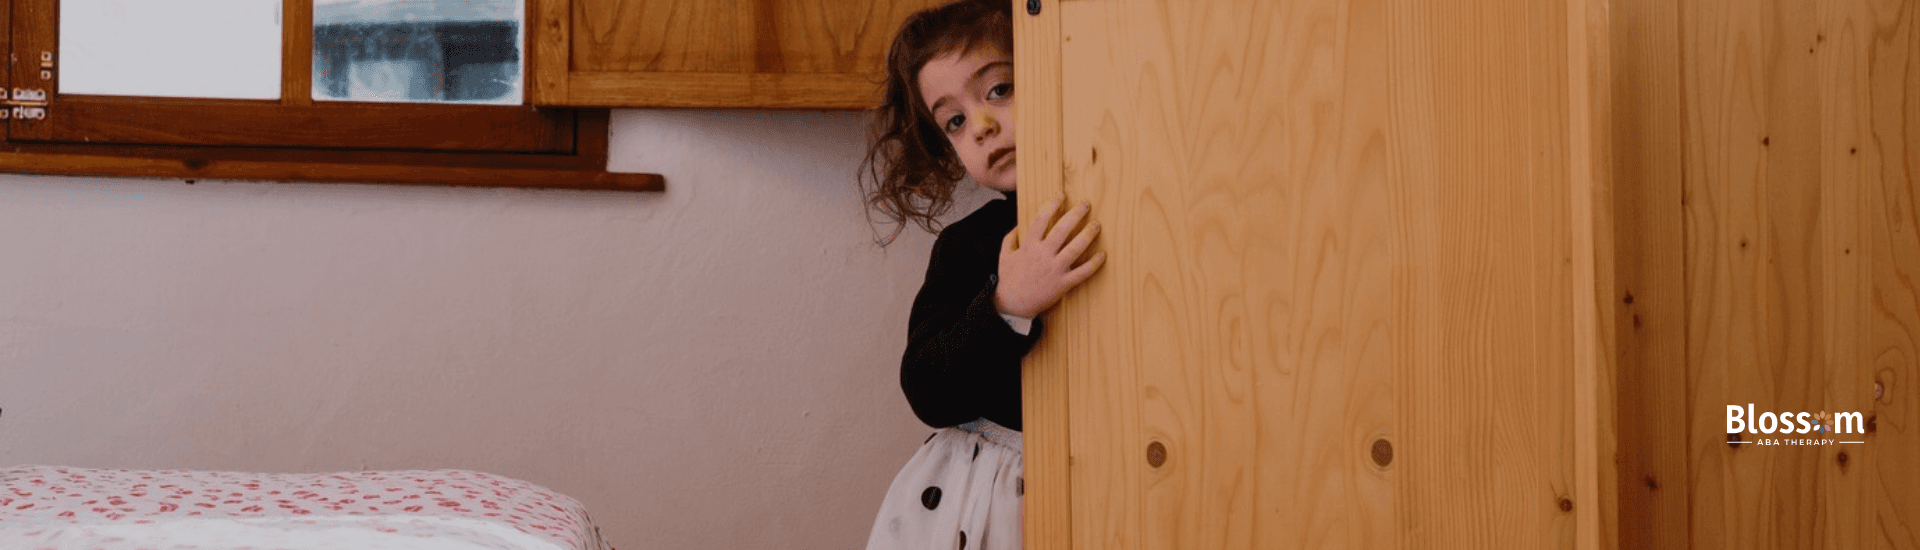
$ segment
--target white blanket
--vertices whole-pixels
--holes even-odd
[[[43,466],[0,467],[0,550],[235,550],[245,548],[295,550],[343,549],[554,550],[611,550],[578,500],[522,480],[466,470],[392,471],[280,474],[183,470],[117,470]]]
[[[557,543],[519,531],[503,524],[458,517],[400,515],[396,516],[344,516],[227,518],[215,517],[154,519],[147,523],[103,521],[74,522],[8,522],[0,527],[0,548],[11,550],[230,550],[242,548],[268,548],[286,550],[565,550]]]

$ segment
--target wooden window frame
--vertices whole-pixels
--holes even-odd
[[[10,117],[0,138],[0,172],[115,176],[522,187],[650,191],[664,188],[660,175],[606,172],[609,110],[456,104],[316,102],[311,99],[313,42],[312,0],[283,0],[282,97],[277,100],[231,100],[72,95],[58,95],[58,0],[0,0],[0,50],[12,53],[16,62],[0,75],[0,88],[46,91],[48,117],[32,121]],[[540,31],[529,14],[523,55],[524,89],[530,97],[539,56],[530,50]],[[42,80],[41,51],[54,53],[53,80]]]

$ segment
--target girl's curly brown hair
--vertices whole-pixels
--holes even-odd
[[[907,18],[888,49],[880,106],[872,113],[867,152],[859,174],[869,213],[877,211],[894,224],[892,232],[877,242],[884,245],[892,242],[910,222],[936,234],[940,230],[938,218],[950,208],[956,183],[966,176],[965,168],[932,118],[918,88],[918,73],[930,60],[950,52],[967,53],[980,46],[998,47],[1010,54],[1014,51],[1010,0],[960,0],[917,12]]]

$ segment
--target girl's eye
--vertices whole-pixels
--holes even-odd
[[[989,90],[988,99],[1000,99],[1010,96],[1013,90],[1013,85],[1010,83],[1003,83],[993,87]]]
[[[960,115],[956,114],[948,119],[945,126],[945,131],[948,133],[958,132],[963,126],[964,122],[964,115]]]

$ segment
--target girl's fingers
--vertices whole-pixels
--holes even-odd
[[[1055,248],[1066,241],[1068,236],[1086,216],[1090,210],[1090,202],[1082,201],[1074,208],[1065,214],[1048,232],[1043,240],[1055,244]]]
[[[1015,251],[1017,247],[1019,228],[1017,227],[1008,232],[1003,238],[1001,251],[1003,255],[1008,252]]]
[[[1097,253],[1086,262],[1068,272],[1065,277],[1066,288],[1074,288],[1092,276],[1104,263],[1107,254],[1102,251]]]
[[[1061,249],[1058,257],[1063,258],[1070,262],[1077,260],[1085,253],[1100,230],[1101,225],[1097,222],[1092,222]]]
[[[1028,232],[1027,239],[1029,243],[1038,243],[1050,225],[1050,223],[1064,201],[1064,193],[1053,197],[1036,215],[1029,227],[1038,229]]]

